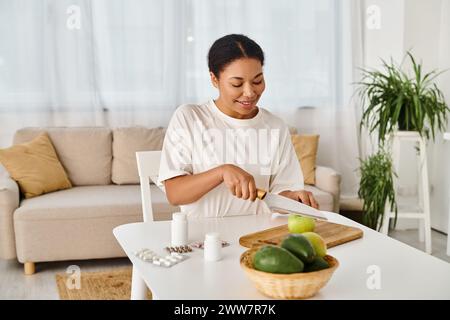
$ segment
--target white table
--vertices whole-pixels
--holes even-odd
[[[287,217],[276,214],[272,216],[263,215],[249,216],[240,216],[189,221],[189,241],[202,240],[206,232],[219,231],[223,239],[232,244],[223,249],[223,260],[216,262],[206,262],[203,258],[203,251],[196,249],[187,260],[170,268],[162,268],[143,261],[134,256],[133,252],[143,248],[148,248],[163,254],[164,249],[170,242],[170,221],[143,223],[136,223],[119,226],[112,231],[140,275],[151,290],[155,299],[193,299],[197,300],[220,299],[268,299],[257,291],[253,284],[246,276],[239,263],[239,256],[247,249],[239,245],[238,240],[242,235],[287,223]],[[313,299],[450,299],[450,264],[368,228],[335,213],[326,212],[328,219],[333,222],[355,226],[364,230],[364,237],[336,247],[330,248],[328,252],[339,260],[340,265],[327,285],[316,295]],[[375,273],[380,275],[380,288],[373,287]]]

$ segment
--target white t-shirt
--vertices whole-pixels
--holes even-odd
[[[181,175],[191,175],[206,171],[223,164],[233,164],[240,167],[254,177],[257,188],[263,189],[273,193],[279,193],[286,190],[300,190],[304,188],[303,176],[299,162],[294,150],[287,125],[279,118],[263,108],[259,108],[257,115],[250,119],[237,119],[224,114],[211,99],[206,103],[198,105],[192,104],[181,105],[175,112],[168,126],[164,140],[158,182],[161,186],[163,181]],[[197,201],[190,204],[181,206],[181,210],[190,216],[199,217],[218,217],[235,215],[271,213],[266,204],[258,199],[254,201],[240,199],[233,195],[225,185],[221,183]]]

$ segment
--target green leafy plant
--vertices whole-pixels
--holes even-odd
[[[397,206],[394,189],[393,176],[393,168],[391,156],[384,150],[382,149],[375,154],[370,156],[365,160],[360,160],[360,172],[361,176],[358,194],[359,197],[364,200],[363,211],[364,211],[363,222],[366,226],[376,230],[381,230],[386,201],[389,201],[391,211],[395,212],[395,218],[394,225],[396,224],[397,218]]]
[[[421,64],[417,62],[409,51],[405,58],[409,58],[412,68],[411,77],[407,72],[403,71],[402,64],[397,65],[391,60],[390,64],[382,59],[382,70],[362,69],[362,80],[357,83],[358,87],[357,92],[364,108],[359,128],[366,127],[370,134],[376,132],[378,136],[379,151],[365,160],[360,160],[360,169],[361,177],[358,195],[364,202],[363,208],[364,212],[363,221],[366,225],[379,231],[382,225],[385,206],[388,200],[392,212],[395,212],[395,225],[397,218],[397,207],[393,179],[396,175],[393,169],[391,157],[385,147],[390,148],[385,142],[389,134],[397,130],[416,131],[423,137],[430,139],[430,133],[434,140],[436,128],[441,132],[446,129],[447,121],[447,115],[450,110],[446,104],[443,94],[433,81],[440,73],[433,71],[424,74]]]
[[[388,63],[382,60],[384,71],[362,69],[363,76],[361,81],[357,83],[359,87],[357,92],[361,98],[363,106],[367,105],[362,116],[360,127],[366,126],[370,133],[377,131],[379,143],[383,144],[387,134],[397,130],[416,131],[428,139],[430,129],[434,140],[436,126],[442,133],[446,128],[448,107],[445,102],[443,94],[433,81],[440,73],[433,71],[425,74],[422,70],[422,65],[415,60],[412,54],[408,51],[407,55],[411,62],[413,70],[413,76],[409,76],[398,66],[392,62]]]

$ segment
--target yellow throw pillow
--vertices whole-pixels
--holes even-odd
[[[46,193],[73,187],[64,169],[57,156],[54,148],[47,133],[43,133],[38,136],[29,142],[13,146],[9,148],[0,150],[0,161],[7,170],[12,178],[18,183],[22,193],[24,194],[25,198],[31,198]]]
[[[304,178],[304,183],[306,184],[315,185],[315,180],[316,158],[317,154],[319,135],[306,135],[292,134],[291,138],[295,151],[300,163]]]

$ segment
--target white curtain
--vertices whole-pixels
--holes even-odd
[[[27,0],[23,1],[1,0],[0,5],[0,142],[2,146],[10,144],[13,131],[23,126],[56,126],[142,124],[154,126],[166,123],[175,106],[185,99],[179,85],[183,71],[177,63],[183,51],[176,45],[181,42],[179,34],[180,27],[179,18],[180,14],[175,1],[136,1],[129,3],[125,1],[53,0]]]
[[[283,1],[263,0],[133,0],[0,0],[0,147],[10,145],[14,131],[23,126],[109,126],[132,125],[166,126],[175,107],[183,103],[202,102],[218,95],[209,81],[206,56],[209,48],[215,39],[229,33],[243,33],[257,41],[266,53],[265,75],[267,87],[260,104],[285,119],[288,124],[305,133],[320,133],[318,162],[330,166],[343,174],[343,193],[354,195],[357,189],[358,145],[354,105],[350,101],[354,67],[351,6],[358,1],[312,0],[287,0]]]
[[[318,163],[335,169],[342,174],[341,198],[356,198],[359,185],[359,176],[358,172],[360,156],[366,154],[366,147],[367,134],[359,135],[359,121],[362,109],[358,99],[353,93],[355,88],[354,83],[359,80],[360,74],[359,68],[364,67],[363,40],[363,9],[359,1],[340,1],[338,5],[335,1],[334,14],[327,17],[328,31],[321,30],[321,39],[331,44],[326,50],[322,48],[316,51],[311,52],[311,55],[317,54],[327,61],[328,77],[330,84],[322,87],[330,95],[321,101],[314,101],[302,100],[297,108],[286,108],[278,110],[290,125],[297,127],[300,133],[315,134],[320,134],[318,157]],[[316,26],[315,30],[320,30],[322,26]],[[324,38],[325,34],[329,38]]]

